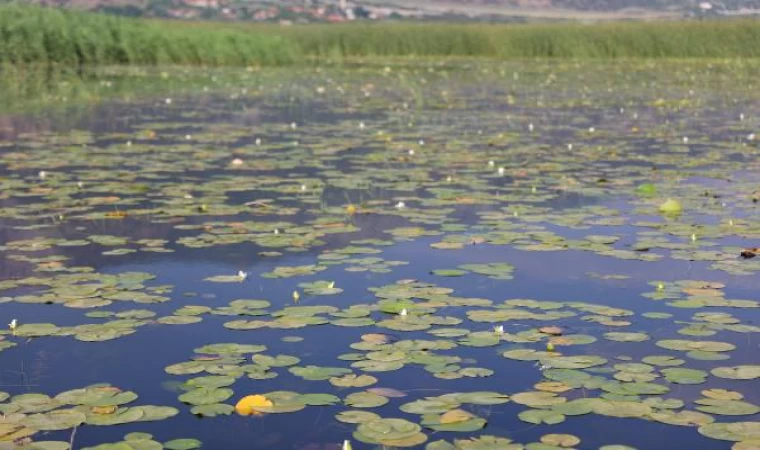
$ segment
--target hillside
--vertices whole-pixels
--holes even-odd
[[[71,7],[136,17],[167,17],[181,19],[214,19],[285,23],[340,22],[359,20],[410,19],[427,20],[485,20],[568,19],[577,20],[642,19],[700,17],[744,16],[760,14],[760,0],[728,0],[712,3],[708,1],[687,0],[323,0],[23,0],[28,2],[52,6]]]

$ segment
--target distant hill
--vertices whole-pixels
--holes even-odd
[[[690,17],[697,18],[760,15],[760,0],[730,0],[718,1],[680,0],[108,0],[21,0],[42,5],[78,8],[136,17],[165,17],[181,19],[203,19],[272,22],[284,24],[310,22],[341,22],[357,20],[401,20],[405,19],[428,20],[554,20],[596,20],[676,18]]]

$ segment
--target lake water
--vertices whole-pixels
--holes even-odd
[[[39,110],[8,110],[0,123],[0,364],[0,449],[251,449],[338,449],[348,439],[354,448],[487,449],[760,449],[759,258],[741,258],[741,250],[760,246],[759,181],[760,92],[752,63],[670,61],[599,63],[558,62],[369,64],[352,67],[193,72],[176,70],[144,77],[145,84],[95,102],[72,99]],[[110,75],[97,82],[98,93],[116,89],[130,77]]]

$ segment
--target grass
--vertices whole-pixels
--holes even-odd
[[[194,27],[182,22],[162,22],[144,21],[83,12],[18,5],[0,6],[0,65],[44,64],[66,66],[107,65],[163,65],[178,64],[215,66],[256,64],[269,65],[291,63],[299,59],[298,50],[292,42],[284,38],[261,32],[229,30],[219,26]]]
[[[721,58],[760,57],[760,21],[711,21],[707,22],[618,22],[590,25],[570,23],[497,25],[467,24],[386,24],[295,27],[282,29],[279,34],[295,41],[304,54],[322,59],[343,57],[395,56],[477,56],[501,59],[536,58],[674,58],[697,57]]]
[[[485,57],[504,60],[522,58],[683,58],[694,57],[727,58],[760,57],[760,21],[618,22],[593,25],[569,23],[508,25],[383,23],[334,25],[303,25],[287,27],[233,23],[209,23],[129,19],[83,12],[11,4],[0,6],[0,67],[36,64],[77,68],[100,65],[138,65],[142,66],[181,65],[219,66],[278,65],[312,62],[342,61],[352,58],[397,57]]]

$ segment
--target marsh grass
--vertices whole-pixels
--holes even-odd
[[[731,21],[689,22],[619,22],[590,25],[572,23],[496,25],[470,24],[376,24],[368,25],[352,24],[336,26],[323,25],[283,28],[279,35],[293,39],[304,54],[322,59],[379,56],[477,56],[501,59],[530,58],[673,58],[696,57],[723,58],[760,57],[760,22],[735,20]]]
[[[760,56],[760,22],[746,20],[674,22],[619,22],[590,25],[567,23],[503,25],[427,23],[357,23],[342,25],[302,25],[287,27],[236,23],[193,22],[130,19],[84,12],[10,4],[0,7],[0,65],[46,64],[52,66],[80,67],[91,65],[141,65],[264,66],[306,63],[344,62],[353,58],[394,57],[485,57],[504,60],[522,58],[739,58]]]
[[[223,65],[246,65],[250,64],[271,65],[291,63],[299,59],[298,50],[292,41],[282,37],[255,31],[230,30],[219,24],[200,27],[177,21],[144,21],[76,11],[25,6],[12,4],[0,7],[0,64],[26,65],[40,63],[55,66],[122,65],[163,65],[180,64],[218,66]]]

